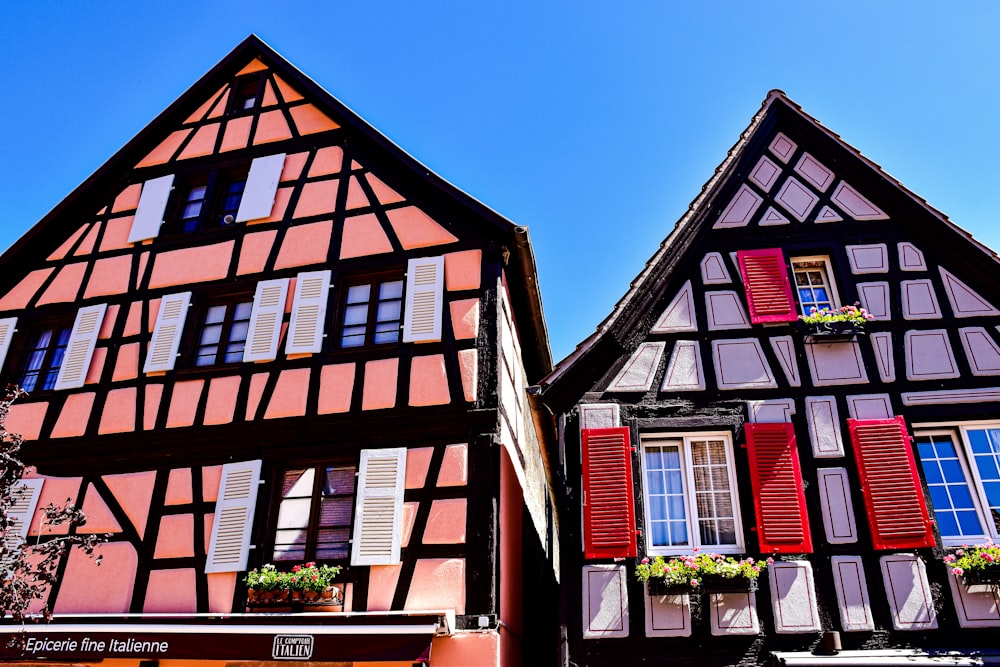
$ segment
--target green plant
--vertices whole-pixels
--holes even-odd
[[[860,302],[856,304],[842,307],[838,309],[819,309],[812,307],[809,315],[800,316],[800,319],[807,324],[821,324],[831,322],[849,322],[861,327],[869,320],[875,317],[864,309],[860,307]]]
[[[273,564],[266,564],[259,570],[255,569],[248,572],[243,581],[248,588],[260,591],[272,591],[281,589],[281,580],[283,573],[279,573]]]
[[[303,564],[295,565],[290,572],[279,572],[273,564],[265,564],[262,568],[249,571],[243,579],[244,584],[250,589],[263,592],[274,591],[310,591],[321,592],[331,585],[342,569],[338,566],[322,565],[318,566],[313,561]]]
[[[992,543],[959,548],[952,554],[946,555],[943,560],[950,568],[951,574],[958,576],[977,571],[1000,570],[1000,545]]]
[[[657,556],[652,559],[643,558],[635,570],[636,577],[641,581],[645,582],[651,579],[660,579],[667,586],[679,585],[695,587],[701,585],[704,575],[716,575],[727,579],[740,577],[749,580],[757,579],[766,567],[774,561],[769,557],[765,562],[751,558],[737,559],[730,556],[706,553],[697,554],[673,557],[668,560],[661,556]]]

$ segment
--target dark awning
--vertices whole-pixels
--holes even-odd
[[[995,649],[956,649],[896,649],[874,650],[845,650],[829,654],[805,652],[772,652],[773,664],[793,667],[841,667],[881,665],[887,667],[922,667],[1000,665],[1000,653]]]

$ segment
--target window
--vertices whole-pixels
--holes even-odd
[[[25,391],[48,390],[54,389],[70,338],[72,327],[55,325],[43,328],[32,334],[24,353],[18,376],[17,382]]]
[[[258,106],[258,100],[261,98],[263,78],[258,72],[254,74],[238,77],[233,85],[233,93],[230,102],[229,115],[238,115],[254,109]]]
[[[284,470],[281,477],[281,494],[274,531],[274,539],[271,559],[275,562],[291,561],[295,562],[347,560],[350,548],[350,531],[354,501],[356,465],[322,465]]]
[[[960,425],[956,428],[917,430],[915,439],[918,456],[930,494],[932,507],[944,546],[951,546],[991,539],[1000,540],[1000,423]]]
[[[197,333],[193,357],[193,366],[206,366],[242,362],[251,318],[253,302],[248,294],[230,298],[226,303],[210,303],[206,309]]]
[[[351,284],[347,287],[341,323],[340,346],[346,348],[393,343],[399,342],[402,312],[403,292],[403,280],[395,276],[372,278],[369,282]]]
[[[743,538],[737,498],[731,439],[729,433],[707,433],[686,436],[657,434],[641,436],[643,480],[646,515],[647,552],[666,555],[693,551],[697,547],[725,553],[737,553],[743,551]]]
[[[208,228],[217,228],[231,225],[235,222],[247,181],[247,168],[224,172],[214,172],[210,174],[189,178],[179,184],[177,190],[179,194],[176,205],[176,212],[168,228],[169,233],[186,233]]]
[[[836,289],[830,278],[832,274],[828,258],[824,257],[803,257],[790,259],[795,281],[795,286],[801,314],[808,315],[814,307],[818,310],[827,309],[834,309],[839,307]]]

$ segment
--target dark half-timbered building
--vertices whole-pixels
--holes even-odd
[[[354,665],[515,665],[542,659],[555,624],[554,517],[543,459],[524,390],[552,369],[528,233],[429,171],[257,39],[250,36],[0,257],[0,358],[3,377],[30,392],[12,408],[7,427],[27,437],[26,457],[37,469],[18,508],[23,538],[42,541],[56,529],[40,526],[40,507],[69,499],[86,511],[86,532],[109,534],[100,568],[76,550],[63,559],[48,601],[55,615],[50,624],[26,626],[26,642],[0,649],[3,660],[144,665],[262,664],[277,659]],[[245,572],[270,564],[285,572],[307,562],[340,566],[341,604],[249,603]]]
[[[975,586],[949,572],[946,557],[955,548],[1000,539],[1000,265],[995,255],[778,92],[773,91],[719,168],[607,318],[533,390],[532,398],[552,412],[556,428],[547,434],[562,484],[562,621],[567,639],[562,664],[597,666],[632,664],[976,664],[997,645],[1000,616],[996,585]],[[682,592],[648,587],[635,573],[642,560],[701,554],[772,561],[754,587],[744,579],[740,591],[712,592],[705,581]],[[857,305],[872,316],[852,330],[809,330],[800,316]]]

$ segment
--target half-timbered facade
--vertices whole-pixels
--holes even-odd
[[[22,649],[0,649],[5,660],[109,661],[114,665],[258,663],[291,658],[316,664],[521,665],[525,643],[553,624],[553,507],[524,389],[551,369],[528,233],[431,173],[254,37],[250,37],[193,86],[0,258],[0,347],[3,377],[30,392],[12,408],[7,427],[27,437],[26,458],[37,467],[19,509],[26,539],[46,539],[38,508],[68,499],[84,508],[87,532],[109,533],[100,568],[75,550],[65,558],[49,597],[53,623],[27,627]],[[340,565],[343,606],[248,607],[244,573],[269,563],[284,571],[309,561]],[[525,609],[523,589],[545,593]]]
[[[946,648],[967,656],[996,645],[1000,598],[995,587],[965,587],[942,562],[948,548],[1000,539],[1000,334],[1000,268],[996,256],[775,90],[703,190],[606,320],[533,391],[556,417],[558,439],[550,433],[562,483],[563,624],[569,641],[563,665],[819,663],[918,664]],[[774,560],[759,580],[759,590],[651,594],[634,573],[640,559],[706,553]],[[857,304],[871,314],[862,331],[811,332],[799,316]]]

